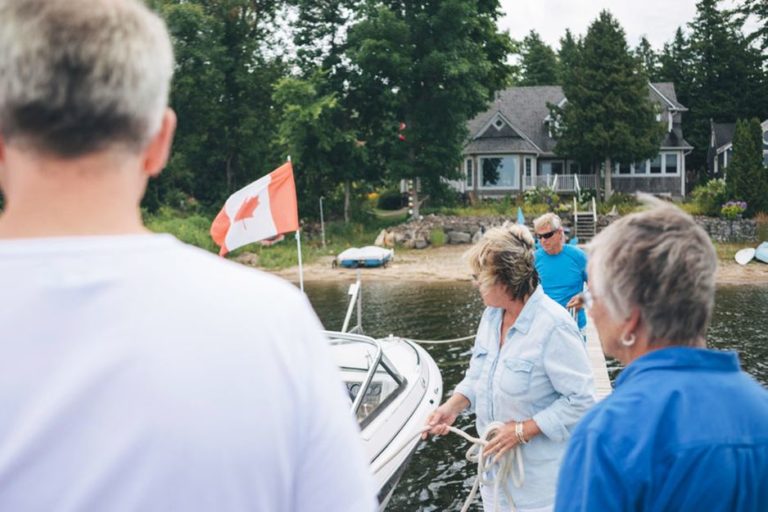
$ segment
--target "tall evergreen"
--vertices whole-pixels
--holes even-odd
[[[521,46],[521,59],[522,77],[519,83],[522,86],[545,85],[552,85],[558,83],[558,65],[555,53],[547,44],[542,41],[539,35],[536,31],[532,30],[524,39]]]
[[[571,80],[571,72],[575,69],[579,57],[580,45],[580,40],[573,37],[570,29],[566,29],[565,35],[560,40],[560,48],[558,52],[558,83],[563,84]]]
[[[768,48],[768,2],[765,0],[741,0],[738,11],[743,16],[742,23],[746,17],[752,16],[758,20],[758,27],[747,38],[749,42],[756,41],[759,48],[765,52]],[[768,60],[768,55],[763,52],[763,56]]]
[[[692,60],[690,45],[683,32],[682,28],[678,27],[671,42],[665,43],[659,57],[658,81],[674,83],[679,101],[684,105],[688,106],[688,97],[691,86],[691,74]]]
[[[513,46],[507,34],[499,32],[496,22],[500,14],[498,0],[370,0],[363,21],[351,28],[348,57],[356,72],[350,79],[351,94],[358,96],[360,124],[365,129],[364,138],[379,146],[368,150],[387,157],[378,160],[393,178],[420,178],[426,194],[439,194],[443,187],[440,178],[457,176],[461,153],[466,137],[466,122],[486,108],[494,93],[508,84],[510,66],[505,62]],[[402,140],[397,137],[400,123],[405,125]]]
[[[659,57],[654,50],[647,38],[643,36],[634,51],[634,53],[640,64],[642,71],[646,74],[648,81],[657,81],[659,74]]]
[[[760,123],[755,117],[750,120],[738,120],[733,141],[733,153],[726,171],[726,188],[729,199],[746,201],[748,206],[746,214],[750,216],[758,212],[768,212],[768,170],[763,166],[762,141],[762,131]]]
[[[737,119],[756,116],[762,119],[768,117],[768,84],[762,65],[762,57],[759,51],[749,45],[741,32],[741,26],[731,11],[719,10],[717,0],[700,0],[697,4],[697,15],[689,25],[690,39],[691,65],[686,71],[690,76],[690,89],[680,100],[690,109],[683,118],[683,126],[686,139],[696,148],[686,162],[701,175],[705,172],[706,155],[710,134],[710,118],[717,122],[733,122]]]
[[[594,164],[604,163],[606,199],[610,197],[612,190],[611,182],[612,166],[615,162],[633,162],[653,156],[658,152],[658,145],[664,132],[661,125],[655,121],[655,108],[649,98],[648,83],[636,60],[629,52],[623,29],[608,11],[602,11],[597,19],[590,26],[582,44],[579,58],[569,81],[563,84],[563,91],[568,100],[562,109],[552,109],[559,122],[559,139],[556,149],[556,153]]]

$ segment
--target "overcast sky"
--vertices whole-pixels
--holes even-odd
[[[608,9],[625,30],[629,47],[634,48],[644,34],[656,50],[662,49],[664,43],[671,41],[678,26],[683,27],[694,18],[696,0],[500,0],[503,15],[499,22],[500,30],[508,30],[513,39],[522,40],[531,29],[536,30],[544,41],[556,50],[559,48],[559,41],[568,27],[574,35],[585,35],[588,27],[597,17],[601,10]],[[723,0],[720,8],[734,6],[733,0]]]

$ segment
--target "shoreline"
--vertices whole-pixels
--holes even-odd
[[[396,251],[393,261],[385,268],[360,268],[361,278],[365,281],[390,282],[395,281],[418,282],[444,282],[471,281],[470,272],[462,256],[470,247],[466,245],[448,245],[440,247],[417,250],[408,250]],[[746,285],[768,286],[768,264],[753,261],[743,267],[734,261],[719,261],[716,279],[717,285],[733,286]],[[356,279],[357,269],[334,268],[330,266],[335,257],[329,255],[309,265],[304,265],[304,282],[350,282]],[[299,280],[298,265],[280,270],[262,270],[284,278],[295,283]]]

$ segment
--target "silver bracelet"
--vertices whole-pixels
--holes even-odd
[[[521,422],[516,422],[515,427],[515,434],[518,440],[521,444],[526,444],[529,442],[524,438],[523,429],[523,423]]]

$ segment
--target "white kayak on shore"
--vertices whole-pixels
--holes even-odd
[[[745,248],[736,252],[735,257],[736,262],[741,265],[745,265],[751,261],[755,256],[756,250],[753,248]]]

